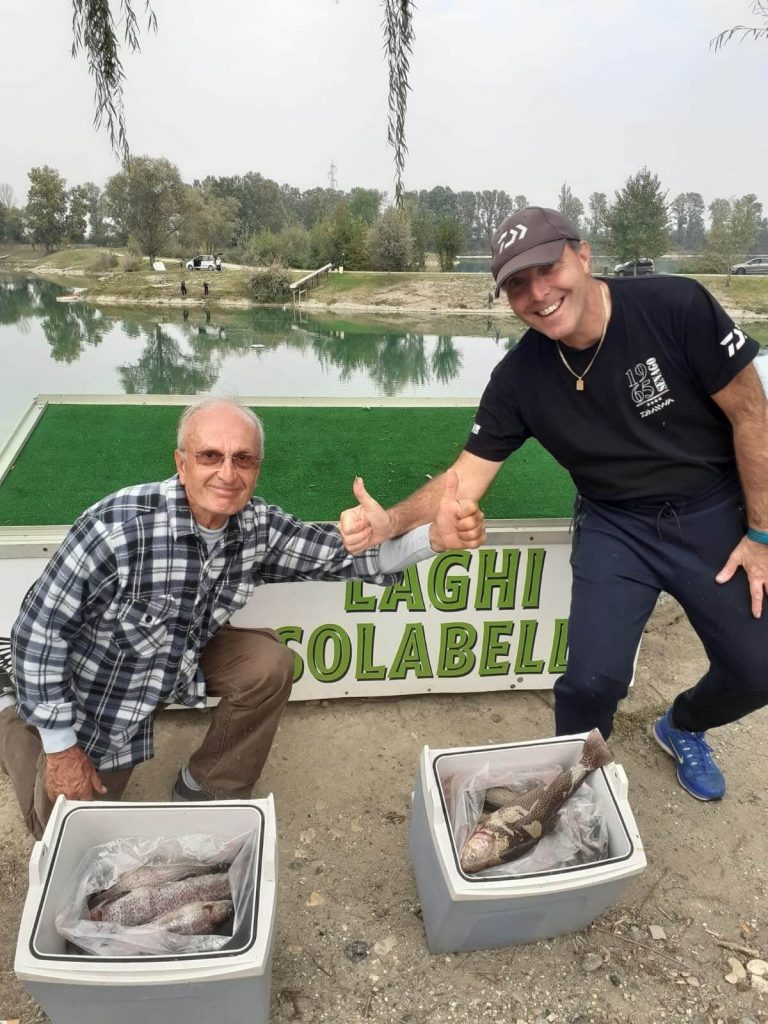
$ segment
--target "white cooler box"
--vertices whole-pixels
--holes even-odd
[[[587,733],[507,745],[422,751],[415,787],[410,830],[410,847],[428,946],[431,953],[467,951],[525,943],[583,929],[618,898],[633,877],[642,872],[646,864],[642,843],[627,798],[627,778],[621,766],[613,763],[592,773],[582,785],[591,787],[609,831],[608,859],[546,872],[515,877],[511,874],[491,879],[462,872],[448,815],[445,786],[456,772],[473,774],[489,763],[496,774],[500,767],[514,774],[558,765],[565,769],[578,762]]]
[[[265,799],[206,803],[124,803],[57,801],[42,840],[35,844],[30,861],[28,892],[21,921],[15,960],[16,975],[55,1024],[211,1024],[267,1024],[269,1017],[272,953],[276,903],[276,820],[272,795]],[[68,952],[66,941],[54,927],[60,896],[88,849],[119,837],[150,839],[204,833],[227,840],[247,832],[256,832],[257,849],[254,906],[224,950],[208,953],[104,958]]]

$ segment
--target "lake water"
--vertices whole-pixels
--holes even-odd
[[[431,331],[375,326],[360,319],[352,323],[277,308],[206,314],[202,307],[190,307],[186,317],[180,308],[105,312],[81,303],[60,303],[55,300],[65,289],[41,280],[0,275],[0,445],[37,394],[172,394],[223,393],[298,398],[440,397],[478,399],[493,367],[524,331],[515,318],[472,318],[475,334],[446,334],[437,321]],[[741,326],[768,347],[768,323]],[[760,358],[764,379],[768,382],[768,358]]]

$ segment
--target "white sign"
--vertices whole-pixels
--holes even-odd
[[[403,583],[384,588],[358,581],[285,583],[260,586],[247,605],[232,618],[232,626],[275,628],[297,657],[297,676],[291,699],[298,700],[515,689],[551,688],[565,666],[571,577],[567,529],[527,528],[510,523],[494,533],[494,544],[474,551],[447,551],[406,571]],[[0,590],[0,635],[8,636],[27,589],[39,577],[64,534],[64,529],[39,528],[39,538],[31,540],[32,527],[22,541],[8,542],[0,552],[3,586]]]

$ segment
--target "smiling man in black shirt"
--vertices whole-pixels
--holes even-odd
[[[459,499],[475,502],[482,497],[506,458],[533,436],[570,472],[578,490],[574,519],[568,668],[555,684],[555,716],[558,735],[598,728],[608,737],[618,703],[627,693],[642,631],[662,589],[678,599],[704,645],[711,666],[695,686],[678,695],[668,712],[654,724],[655,739],[677,762],[677,778],[687,791],[702,801],[723,798],[726,783],[705,739],[706,730],[735,720],[768,703],[768,615],[763,611],[768,584],[768,403],[753,361],[758,348],[699,283],[674,276],[604,281],[591,276],[589,246],[572,223],[555,210],[531,206],[510,214],[491,242],[497,295],[503,290],[513,311],[530,329],[496,367],[483,395],[469,439],[454,465],[459,477]],[[387,512],[355,481],[359,506],[342,515],[342,536],[353,554],[428,519],[443,488],[440,476]]]

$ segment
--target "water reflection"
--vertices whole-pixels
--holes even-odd
[[[0,439],[6,435],[36,393],[174,394],[205,393],[213,390],[268,397],[365,398],[373,396],[430,397],[478,399],[494,365],[516,341],[523,328],[517,321],[488,316],[449,321],[431,330],[360,320],[351,321],[277,307],[224,313],[199,306],[105,311],[77,302],[57,302],[63,288],[39,279],[0,276],[0,341],[4,372],[0,385]],[[768,323],[743,325],[764,344],[768,344]],[[759,361],[768,370],[768,358]]]
[[[118,366],[118,372],[126,394],[191,394],[208,391],[215,384],[220,368],[220,362],[205,356],[199,357],[196,353],[188,354],[183,351],[179,343],[158,323],[149,337],[136,364]]]
[[[50,355],[57,362],[73,363],[77,361],[86,346],[99,346],[113,321],[99,310],[81,303],[68,303],[56,301],[64,289],[39,279],[0,281],[0,324],[12,324],[23,333],[29,333],[31,319],[39,320],[44,335],[50,346]]]

